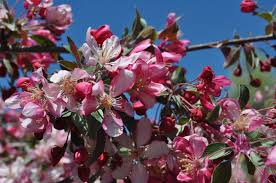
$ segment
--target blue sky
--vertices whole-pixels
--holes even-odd
[[[205,43],[218,40],[231,39],[235,32],[244,37],[252,35],[260,35],[264,34],[264,27],[267,23],[258,17],[255,17],[250,14],[241,13],[239,7],[241,0],[199,0],[195,1],[191,0],[128,0],[54,0],[55,5],[62,4],[68,4],[72,5],[74,22],[66,32],[63,37],[63,43],[66,43],[66,36],[70,36],[76,43],[79,47],[85,40],[85,33],[88,27],[96,28],[104,24],[109,24],[114,34],[121,36],[125,27],[131,27],[135,14],[135,8],[139,10],[143,18],[145,18],[148,24],[154,26],[158,31],[164,27],[168,13],[173,12],[182,17],[179,22],[182,30],[184,34],[183,38],[191,40],[191,44]],[[193,80],[201,71],[204,66],[209,65],[214,69],[217,74],[228,74],[229,70],[223,70],[223,57],[220,51],[216,49],[209,49],[209,50],[190,52],[182,59],[181,63],[188,71],[187,76],[188,80]],[[276,3],[276,0],[256,0],[263,9],[271,10]],[[23,4],[21,2],[16,9],[22,8]],[[8,0],[11,6],[15,0]],[[70,59],[70,56],[64,55],[65,59]]]
[[[135,15],[135,7],[139,10],[142,16],[146,19],[147,23],[154,26],[159,30],[164,27],[166,19],[168,13],[175,12],[182,17],[179,22],[185,38],[190,40],[191,44],[195,44],[219,40],[228,39],[232,37],[235,31],[242,36],[257,35],[263,34],[263,30],[266,22],[257,17],[254,17],[250,14],[241,13],[239,7],[241,0],[199,0],[195,1],[189,0],[171,0],[167,1],[163,0],[112,0],[102,0],[98,1],[94,0],[56,0],[55,3],[58,4],[66,3],[72,5],[74,17],[74,22],[70,29],[64,35],[70,35],[79,46],[85,41],[85,34],[86,30],[89,26],[96,28],[103,24],[109,24],[114,34],[121,35],[126,26],[131,27],[133,19]],[[188,72],[188,79],[194,79],[205,65],[209,65],[213,67],[217,74],[226,74],[228,71],[223,70],[223,57],[219,50],[214,49],[203,51],[191,52],[181,61],[181,65],[187,68]],[[276,0],[259,0],[258,2],[262,8],[271,9],[276,4]]]

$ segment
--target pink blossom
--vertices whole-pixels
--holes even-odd
[[[272,149],[272,150],[268,156],[267,159],[266,163],[265,161],[266,166],[272,167],[276,167],[276,147],[275,145]]]
[[[46,90],[50,85],[43,76],[41,68],[40,69],[34,72],[30,78],[32,83],[33,83],[33,87],[31,87],[26,91],[20,93],[16,93],[6,100],[5,102],[8,108],[13,109],[22,109],[22,114],[20,118],[21,124],[24,127],[30,130],[35,132],[43,130],[47,127],[49,120],[47,113],[50,113],[55,116],[59,117],[64,109],[58,104],[56,100],[54,100],[58,93],[59,92]],[[39,86],[41,83],[43,86],[41,89]]]
[[[117,36],[113,35],[105,40],[101,45],[98,44],[93,36],[92,37],[90,33],[91,31],[90,27],[87,31],[86,36],[86,43],[84,43],[80,49],[80,50],[85,58],[85,61],[86,65],[90,66],[94,66],[98,63],[104,65],[108,63],[113,59],[117,58],[121,52],[121,47],[119,39]]]
[[[165,75],[167,71],[167,68],[162,65],[154,64],[148,64],[142,60],[138,60],[134,65],[133,64],[132,71],[135,75],[136,80],[131,92],[131,96],[134,100],[135,101],[139,100],[144,104],[145,108],[149,108],[153,106],[156,102],[156,101],[155,97],[160,95],[160,94],[166,90],[165,86],[164,85],[159,83],[159,82]]]
[[[233,128],[234,130],[251,132],[255,130],[261,126],[264,122],[264,118],[263,117],[257,110],[253,109],[246,109],[242,111],[241,110],[239,104],[235,99],[226,98],[219,101],[219,105],[222,107],[222,111],[220,116],[220,120],[227,119],[231,122],[232,122]]]
[[[0,6],[0,20],[6,18],[7,18],[7,14],[8,12],[2,3]]]
[[[146,162],[141,162],[140,159],[143,158],[149,160],[162,157],[164,155],[166,155],[170,152],[166,143],[161,141],[152,141],[150,144],[150,139],[152,135],[152,125],[148,118],[142,118],[137,124],[136,128],[135,133],[134,141],[128,136],[124,134],[116,138],[120,146],[128,148],[134,151],[142,152],[139,154],[131,154],[130,156],[122,157],[122,164],[116,167],[116,169],[112,172],[112,176],[116,179],[122,179],[129,176],[132,182],[137,183],[147,183],[149,178],[149,173],[145,166]],[[136,146],[133,146],[135,142]]]
[[[203,68],[203,70],[199,77],[197,79],[199,82],[196,87],[197,87],[197,90],[202,93],[200,100],[203,106],[204,107],[208,110],[212,110],[214,106],[215,105],[211,102],[210,95],[212,96],[219,97],[221,93],[222,88],[231,84],[231,81],[224,76],[215,76],[211,67],[207,66]]]
[[[77,102],[75,95],[75,87],[80,80],[87,79],[91,78],[91,76],[84,70],[77,68],[70,72],[65,70],[61,70],[57,73],[53,74],[50,78],[50,81],[54,83],[49,85],[48,86],[47,91],[49,92],[54,91],[58,93],[58,94],[55,99],[55,100],[60,99],[60,105],[67,108],[69,110],[73,112],[77,111],[78,109]]]
[[[171,167],[178,166],[182,168],[177,176],[177,180],[181,182],[190,182],[203,183],[210,180],[211,176],[211,172],[208,168],[208,160],[204,160],[200,159],[208,143],[206,138],[195,135],[191,135],[193,136],[180,137],[176,137],[173,142],[173,146],[175,153],[176,151],[176,158],[171,162],[175,164],[173,165],[168,165]]]
[[[123,122],[120,116],[115,110],[117,110],[125,113],[130,116],[134,115],[133,114],[133,110],[128,101],[118,96],[122,94],[125,90],[124,88],[114,88],[114,84],[117,85],[121,84],[123,82],[113,82],[118,80],[115,77],[111,82],[109,93],[105,92],[104,89],[103,81],[100,81],[93,86],[92,89],[92,93],[91,95],[87,95],[82,102],[80,109],[81,114],[86,115],[87,115],[96,110],[97,106],[99,106],[105,109],[103,121],[103,128],[109,136],[116,137],[123,133]]]
[[[45,20],[46,18],[47,23],[53,30],[62,31],[63,31],[68,28],[71,24],[73,20],[72,19],[71,5],[64,4],[63,5],[48,7],[47,10]]]

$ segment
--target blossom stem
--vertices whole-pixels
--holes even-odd
[[[190,52],[200,50],[210,49],[217,48],[224,46],[237,45],[241,45],[246,43],[257,42],[272,40],[276,40],[276,35],[263,35],[259,36],[251,37],[244,38],[227,40],[223,40],[212,42],[200,44],[192,45],[187,48],[186,52]],[[69,53],[69,51],[63,47],[58,46],[54,47],[33,46],[31,47],[6,47],[2,46],[1,48],[0,46],[0,52],[46,52],[65,53]]]
[[[250,144],[252,145],[260,142],[269,140],[276,139],[276,136],[271,136],[273,137],[263,138],[256,141],[251,142]]]

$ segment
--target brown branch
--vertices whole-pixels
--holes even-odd
[[[272,40],[276,40],[276,35],[261,35],[263,36],[259,36],[244,38],[218,41],[206,43],[202,44],[192,45],[187,48],[187,52],[188,52],[207,49],[218,48],[222,46],[237,45],[246,44],[244,43],[258,42]],[[24,52],[37,52],[44,53],[42,52],[48,53],[46,52],[65,53],[69,53],[68,50],[63,47],[46,47],[38,46],[35,46],[31,47],[10,47],[12,48],[6,47],[0,47],[0,52],[9,52],[13,53]]]
[[[213,42],[211,42],[203,44],[192,45],[188,47],[187,52],[195,51],[199,50],[215,48],[218,48],[222,46],[237,45],[246,44],[244,43],[258,42],[271,40],[275,40],[276,39],[276,35],[264,35],[260,36],[252,37],[236,39],[229,40],[225,40]]]

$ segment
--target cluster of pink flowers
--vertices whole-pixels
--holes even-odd
[[[216,76],[211,66],[206,66],[195,80],[188,82],[185,78],[186,70],[177,64],[186,54],[190,41],[181,38],[181,34],[176,13],[169,13],[164,29],[158,32],[141,20],[138,11],[131,33],[126,34],[122,39],[113,34],[109,26],[105,24],[97,29],[88,28],[85,42],[79,49],[69,37],[68,39],[70,51],[75,61],[58,61],[63,69],[49,75],[46,68],[57,61],[57,55],[49,53],[21,53],[16,55],[15,66],[23,68],[24,75],[18,73],[12,80],[14,90],[0,100],[0,159],[0,183],[8,182],[13,183],[25,182],[29,183],[42,182],[119,182],[148,183],[166,182],[170,183],[181,182],[190,183],[227,182],[231,181],[242,182],[274,182],[276,178],[275,174],[276,162],[276,128],[275,121],[276,117],[275,96],[271,105],[265,108],[255,108],[249,104],[250,91],[244,84],[239,87],[239,98],[231,98],[224,89],[233,84],[226,76]],[[53,6],[52,0],[25,0],[24,5],[27,11],[28,24],[24,25],[31,30],[21,42],[23,46],[32,46],[56,43],[60,35],[72,22],[71,8],[67,5]],[[241,7],[243,12],[252,12],[254,2],[248,0],[242,2]],[[262,97],[270,98],[259,91],[255,96],[255,101]],[[0,8],[0,19],[6,20],[6,14]],[[13,45],[15,40],[7,40],[5,44]],[[6,58],[10,53],[6,53],[0,57]],[[29,68],[32,64],[31,74]],[[158,108],[152,113],[154,107]]]

